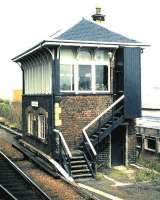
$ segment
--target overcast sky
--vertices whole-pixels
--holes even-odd
[[[83,17],[90,19],[90,17],[95,11],[95,7],[97,3],[101,5],[103,14],[106,14],[106,27],[113,31],[117,32],[142,42],[153,45],[145,50],[142,56],[142,80],[143,104],[160,105],[159,101],[160,97],[160,73],[159,58],[160,30],[159,26],[160,12],[159,0],[82,0],[38,0],[6,0],[0,2],[0,79],[0,97],[5,98],[12,98],[12,90],[21,88],[21,71],[16,63],[11,62],[11,58],[31,47],[37,43],[51,35],[58,30],[75,23]]]

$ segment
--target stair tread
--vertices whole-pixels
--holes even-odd
[[[90,170],[88,169],[83,169],[77,170],[75,169],[70,171],[72,171],[72,173],[83,172],[90,172]]]
[[[76,178],[81,177],[92,177],[92,174],[90,173],[86,173],[88,174],[84,174],[72,175],[74,178],[78,177]]]
[[[75,160],[72,161],[71,159],[71,164],[74,163],[72,164],[77,163],[86,163],[86,161],[85,160],[81,160],[73,161]]]
[[[70,167],[73,168],[79,168],[82,167],[80,168],[84,167],[88,167],[87,163],[86,165],[74,165]]]
[[[72,159],[70,160],[75,159],[84,159],[84,156],[72,156]]]

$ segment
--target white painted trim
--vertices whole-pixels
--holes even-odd
[[[90,61],[84,61],[80,59],[78,59],[78,55],[77,53],[77,58],[74,58],[74,59],[70,61],[71,60],[62,61],[62,63],[60,59],[60,65],[70,65],[74,67],[74,90],[60,90],[60,92],[67,93],[67,92],[70,93],[81,94],[81,93],[88,94],[94,94],[99,93],[97,94],[104,93],[110,93],[111,89],[111,82],[110,84],[111,79],[110,76],[111,62],[110,62],[108,57],[106,58],[108,59],[103,61],[99,60],[95,60],[95,56],[92,56]],[[101,90],[103,91],[96,90],[96,65],[104,65],[108,67],[108,90]],[[91,66],[91,90],[79,90],[79,66],[81,65],[87,65]],[[72,80],[71,83],[72,85]]]
[[[97,153],[88,136],[86,130],[92,125],[105,114],[109,111],[122,100],[126,97],[123,95],[119,98],[105,110],[99,115],[95,118],[87,125],[82,129],[84,130],[82,130],[85,137],[94,155],[97,156]]]
[[[142,46],[150,46],[149,44],[139,43],[141,42],[137,43],[133,43],[113,42],[107,42],[93,41],[89,41],[73,40],[66,40],[54,39],[50,41],[45,41],[47,45],[52,44],[61,44],[61,46],[70,46],[74,45],[73,46],[77,44],[78,46],[82,46],[85,45],[89,47],[93,46],[94,44],[94,46],[99,48],[102,47],[116,48],[122,45],[133,47]]]
[[[58,133],[65,148],[67,153],[68,154],[71,159],[72,157],[72,155],[70,150],[64,138],[62,133],[58,130],[57,129],[53,129],[54,132]]]

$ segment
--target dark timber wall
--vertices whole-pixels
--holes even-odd
[[[24,96],[23,97],[22,105],[23,115],[23,139],[32,145],[43,151],[48,154],[52,154],[55,150],[56,147],[55,142],[55,137],[53,134],[52,130],[53,122],[52,124],[53,118],[53,111],[52,106],[53,108],[52,96],[50,95],[26,95]],[[47,136],[45,142],[43,142],[35,135],[28,135],[27,132],[27,122],[26,109],[30,106],[32,101],[37,101],[38,103],[38,107],[32,108],[35,109],[41,108],[45,109],[48,114],[47,124],[48,126],[46,136]]]
[[[132,119],[132,118],[136,118],[141,116],[141,67],[140,63],[141,49],[139,48],[124,48],[124,93],[126,98],[125,99],[125,110],[124,108],[125,114],[125,118]]]

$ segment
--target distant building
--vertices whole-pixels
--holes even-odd
[[[142,117],[136,120],[136,130],[137,146],[137,150],[144,153],[145,154],[156,154],[160,153],[160,109],[147,108],[143,108],[142,111]]]
[[[13,100],[11,101],[16,102],[21,102],[22,100],[22,90],[14,90],[13,93]]]

